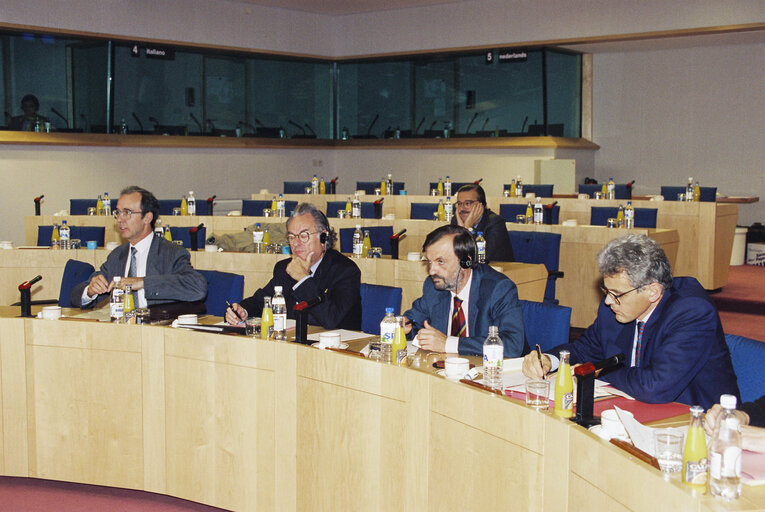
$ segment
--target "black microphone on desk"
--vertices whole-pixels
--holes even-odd
[[[84,124],[83,129],[85,132],[89,132],[90,130],[87,117],[83,114],[80,114],[81,119],[82,119]]]
[[[315,137],[316,137],[316,133],[315,132],[308,123],[305,123],[304,126],[310,130],[311,134]]]
[[[302,301],[295,305],[294,308],[295,310],[302,311],[308,309],[317,305],[324,302],[325,298],[325,294],[321,294],[307,301]]]
[[[151,117],[148,118],[150,122],[154,123],[154,128],[155,132],[157,130],[159,125],[159,121],[154,117],[149,116]]]
[[[212,196],[207,198],[208,207],[209,215],[211,216],[213,215],[213,211],[214,201],[217,197],[218,196],[214,195]]]
[[[379,118],[379,113],[378,113],[370,124],[370,125],[367,132],[367,136],[371,138],[371,134],[372,128]]]
[[[601,421],[593,416],[594,396],[594,383],[596,372],[600,370],[606,370],[622,364],[626,358],[623,353],[619,353],[611,357],[594,363],[590,362],[578,365],[574,371],[574,374],[577,380],[577,395],[576,399],[577,407],[577,411],[576,416],[571,420],[582,426],[587,427],[599,424]]]
[[[211,127],[211,131],[214,132],[215,130],[215,126],[213,122],[213,120],[208,118],[205,122],[205,126],[209,125]]]
[[[35,215],[40,217],[41,213],[41,201],[44,197],[44,194],[34,198],[35,210]]]
[[[20,290],[32,288],[30,287],[43,279],[41,275],[38,275],[31,279],[32,280],[25,281],[18,286],[19,291]]]
[[[50,110],[59,117],[64,120],[65,123],[67,128],[69,128],[69,123],[67,118],[57,110],[53,107],[51,107]]]
[[[265,127],[261,121],[259,119],[255,118],[255,122],[257,126],[261,127]]]
[[[144,127],[142,123],[135,112],[132,112],[132,116],[139,126],[141,133],[145,132],[144,131]]]
[[[288,119],[288,123],[296,127],[301,130],[303,136],[304,134],[305,136],[305,130],[302,126],[295,122],[290,119],[289,121]]]
[[[416,135],[421,127],[423,123],[424,123],[426,118],[424,117],[423,117],[420,122],[417,126],[413,133],[414,134]]]
[[[298,343],[307,344],[311,343],[307,338],[307,312],[306,310],[319,304],[324,302],[325,298],[324,294],[321,294],[307,301],[302,301],[294,306],[293,310],[295,315],[296,327],[295,341]]]
[[[194,112],[190,113],[189,114],[190,118],[195,122],[199,129],[200,135],[205,133],[201,123],[199,121],[193,113]]]
[[[18,287],[20,294],[21,299],[20,304],[21,308],[20,317],[31,317],[31,286],[36,283],[42,279],[42,275],[38,275],[31,280],[21,283]]]
[[[199,231],[205,224],[201,223],[197,226],[189,228],[190,238],[190,247],[191,251],[198,251],[198,244],[197,235]]]
[[[528,121],[528,116],[526,116],[523,122],[521,130],[521,133],[524,133],[525,127]]]
[[[389,238],[391,239],[389,240],[396,240],[400,239],[400,237],[406,233],[407,229],[405,228],[404,230],[403,228],[400,232],[392,234]]]
[[[477,118],[480,114],[477,112],[476,112],[469,123],[467,127],[465,132],[466,134],[470,132],[470,129],[473,123]]]

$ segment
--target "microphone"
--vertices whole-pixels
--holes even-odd
[[[626,357],[624,353],[618,353],[618,354],[603,360],[594,363],[588,362],[577,366],[575,370],[575,375],[580,376],[584,376],[595,372],[599,370],[609,369],[621,364],[625,361]]]
[[[420,122],[417,126],[415,130],[414,129],[414,134],[418,134],[417,133],[424,122],[425,121],[425,117],[423,117]]]
[[[149,116],[151,117],[148,118],[150,122],[154,123],[155,127],[154,126],[155,131],[159,125],[159,121],[154,117]]]
[[[198,240],[197,233],[205,224],[201,223],[197,226],[189,228],[191,251],[196,252],[198,249]]]
[[[369,128],[368,129],[367,136],[371,136],[371,132],[372,128],[378,119],[379,117],[379,113],[378,113],[370,124]]]
[[[525,127],[528,121],[528,116],[526,116],[523,122],[521,130],[521,133],[524,133]]]
[[[213,120],[208,118],[205,122],[205,126],[209,125],[211,127],[211,131],[215,132],[215,126],[213,122]]]
[[[65,123],[67,128],[69,128],[69,123],[67,118],[63,116],[60,112],[55,109],[56,108],[51,107],[50,110],[59,117],[64,120]]]
[[[217,195],[213,195],[213,196],[207,198],[208,207],[209,215],[211,216],[213,215],[213,211],[214,201]]]
[[[85,131],[89,131],[88,121],[86,116],[84,114],[80,114],[80,116],[84,123],[84,129]]]
[[[38,275],[31,280],[21,283],[18,287],[19,290],[28,290],[34,284],[42,280],[42,275]]]
[[[306,133],[304,128],[300,125],[291,120],[288,120],[288,123],[296,127],[301,130],[303,135]]]
[[[476,112],[469,123],[467,127],[465,132],[466,134],[470,132],[470,129],[473,123],[479,115],[479,114],[480,113]]]
[[[299,311],[303,311],[324,302],[325,298],[324,294],[321,294],[307,301],[302,301],[294,306],[294,310]]]
[[[636,180],[632,180],[632,181],[626,184],[627,189],[628,188],[631,188],[634,184]]]
[[[261,121],[259,119],[255,118],[255,122],[257,126],[261,127],[265,127]]]
[[[625,355],[621,352],[611,357],[595,363],[589,362],[577,366],[574,373],[577,380],[577,394],[576,398],[577,406],[577,411],[575,417],[571,420],[581,425],[587,427],[600,423],[600,419],[593,417],[594,397],[594,385],[595,375],[598,370],[608,369],[623,363],[625,359]]]
[[[204,228],[204,223],[201,223],[197,226],[191,227],[189,230],[190,233],[197,233],[203,226]]]
[[[201,134],[205,133],[204,132],[202,125],[193,113],[193,112],[189,114],[190,118],[196,123],[199,129],[200,133]]]
[[[483,178],[479,178],[479,179],[474,181],[474,184],[478,185],[482,182]]]
[[[132,116],[139,126],[142,133],[144,132],[144,128],[142,123],[138,117],[135,112],[132,112]]]
[[[484,122],[481,128],[481,131],[484,131],[486,126],[488,123],[490,119],[490,117],[487,117]]]
[[[35,202],[38,203],[40,202],[43,197],[44,199],[44,195],[45,194],[41,195],[35,198],[34,199]]]
[[[407,228],[401,230],[401,231],[390,236],[390,240],[396,240],[400,238],[405,232],[406,234]]]
[[[315,132],[308,123],[305,123],[304,126],[309,129],[311,133],[315,138],[316,134]]]
[[[41,201],[44,196],[43,194],[35,198],[34,197],[35,216],[40,216],[41,214]]]

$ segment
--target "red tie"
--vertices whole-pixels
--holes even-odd
[[[455,296],[454,297],[454,304],[452,317],[451,330],[451,335],[454,336],[460,337],[464,336],[466,329],[466,323],[465,319],[464,312],[461,306],[462,300]]]
[[[636,348],[635,353],[635,366],[638,367],[640,366],[641,351],[641,347],[642,339],[645,323],[639,321],[637,324],[638,331],[637,336]]]

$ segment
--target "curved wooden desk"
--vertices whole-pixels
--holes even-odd
[[[264,510],[484,510],[490,505],[518,511],[573,510],[753,510],[765,507],[765,490],[746,487],[742,499],[729,507],[708,497],[696,498],[680,483],[663,481],[661,473],[579,427],[515,402],[431,374],[308,347],[149,326],[131,326],[73,321],[51,321],[0,317],[0,433],[0,474],[80,482],[158,492],[237,511]]]

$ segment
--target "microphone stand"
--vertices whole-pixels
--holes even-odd
[[[586,428],[600,424],[600,418],[593,415],[594,399],[594,382],[596,374],[599,370],[610,368],[623,363],[625,359],[625,355],[622,352],[608,359],[595,363],[588,362],[577,366],[574,372],[575,377],[577,380],[577,398],[576,415],[570,420]]]
[[[41,201],[44,197],[44,195],[41,195],[35,198],[34,197],[35,212],[35,216],[41,216]]]
[[[31,310],[31,286],[42,279],[42,275],[38,275],[31,280],[21,283],[18,287],[20,293],[21,317],[32,317]]]
[[[202,222],[197,226],[191,227],[189,231],[190,235],[190,250],[196,252],[198,249],[198,233],[201,228],[205,226]]]
[[[395,260],[399,259],[399,243],[402,236],[406,233],[406,229],[399,232],[394,234],[390,236],[391,252],[391,259]]]
[[[213,211],[214,201],[217,196],[215,194],[207,199],[209,215],[211,216],[213,215]]]

